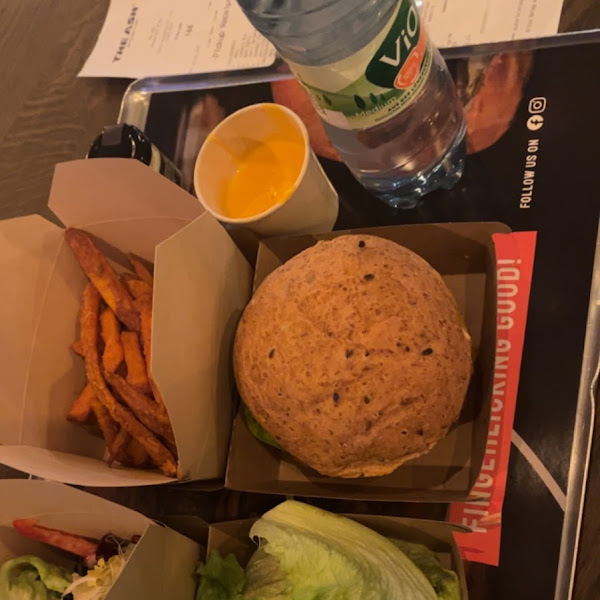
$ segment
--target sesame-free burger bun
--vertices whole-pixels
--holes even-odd
[[[237,384],[243,400],[257,420],[287,452],[324,475],[347,478],[386,475],[408,460],[424,454],[442,438],[459,416],[471,375],[471,343],[455,301],[439,274],[422,258],[392,241],[369,235],[343,235],[331,241],[320,242],[285,263],[266,278],[246,308],[237,331],[234,348],[234,367]]]

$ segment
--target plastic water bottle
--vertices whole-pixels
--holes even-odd
[[[273,43],[311,97],[332,142],[355,177],[369,190],[392,206],[413,207],[422,195],[438,187],[451,188],[462,176],[465,151],[464,139],[465,129],[462,107],[444,61],[424,31],[414,0],[237,0],[254,26]]]

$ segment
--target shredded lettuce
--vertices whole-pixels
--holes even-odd
[[[107,560],[100,558],[94,567],[88,571],[86,575],[82,576],[74,574],[73,579],[73,583],[64,591],[64,595],[72,594],[74,600],[104,600],[126,563],[135,546],[131,544],[117,554]]]
[[[66,570],[50,564],[35,556],[28,555],[9,560],[0,567],[0,599],[5,600],[59,600],[71,582],[71,576]]]

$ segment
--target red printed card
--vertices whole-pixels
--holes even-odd
[[[501,516],[506,487],[507,474],[521,363],[536,243],[536,232],[516,232],[508,234],[497,234],[493,236],[496,250],[498,283],[497,343],[491,416],[485,455],[480,474],[471,493],[473,500],[451,504],[447,520],[471,528],[472,534],[454,534],[464,559],[496,566],[499,562],[501,535]]]

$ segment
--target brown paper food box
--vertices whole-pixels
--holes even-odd
[[[459,578],[461,590],[461,600],[468,600],[468,595],[463,562],[453,536],[454,531],[466,532],[464,528],[446,523],[432,521],[384,516],[347,514],[343,515],[364,525],[385,536],[425,545],[435,553],[443,567],[454,570]],[[256,544],[249,538],[249,532],[256,519],[246,519],[213,524],[209,526],[208,542],[207,551],[217,550],[224,556],[232,553],[236,556],[241,565],[245,566],[257,548]]]
[[[121,573],[107,595],[106,600],[130,600],[140,598],[147,600],[162,600],[169,598],[193,600],[196,584],[194,573],[197,561],[203,554],[199,544],[168,528],[158,524],[137,512],[93,495],[61,484],[43,481],[23,480],[1,480],[0,488],[0,564],[14,557],[31,554],[68,569],[75,565],[75,559],[66,553],[20,535],[12,528],[12,520],[19,518],[37,518],[42,525],[97,539],[110,532],[127,540],[136,534],[141,536]]]
[[[231,429],[234,388],[231,366],[231,347],[237,322],[250,296],[252,269],[220,224],[201,207],[197,199],[137,161],[122,159],[79,160],[56,166],[48,205],[66,226],[82,228],[96,237],[101,248],[119,268],[128,267],[124,252],[132,252],[155,264],[152,354],[151,370],[166,404],[176,439],[182,476],[188,480],[223,479]],[[155,484],[173,481],[152,470],[108,468],[103,460],[105,446],[100,436],[66,420],[67,409],[84,386],[84,362],[70,351],[69,345],[78,338],[78,311],[82,291],[87,279],[65,241],[63,229],[35,215],[0,222],[0,277],[4,287],[0,306],[0,463],[46,479],[87,486],[126,486]]]
[[[265,240],[260,244],[255,272],[254,289],[258,287],[267,275],[289,259],[319,240],[330,239],[345,233],[372,234],[392,240],[416,252],[438,270],[455,297],[473,341],[475,361],[474,372],[463,410],[458,422],[443,439],[427,454],[406,463],[387,476],[371,478],[347,479],[324,477],[285,453],[259,441],[249,431],[242,410],[237,413],[232,434],[226,478],[226,487],[235,490],[291,495],[368,500],[449,502],[467,499],[480,470],[485,451],[491,406],[496,341],[496,265],[492,234],[509,232],[506,226],[496,223],[466,223],[462,224],[409,225],[363,229],[313,236],[298,236]]]

